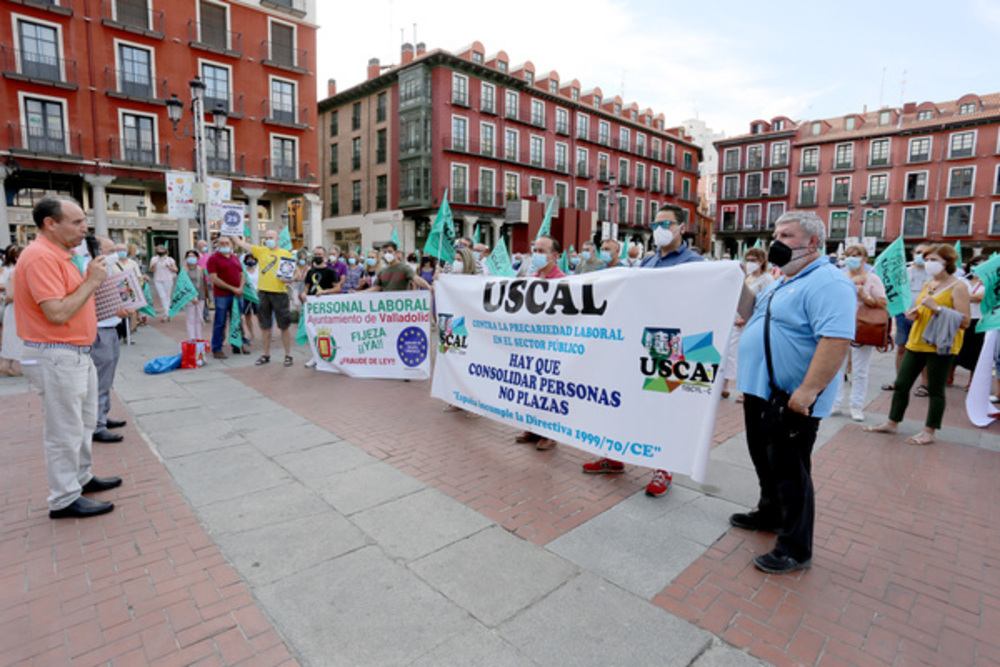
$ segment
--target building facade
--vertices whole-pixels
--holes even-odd
[[[232,200],[246,202],[255,233],[263,226],[279,226],[289,200],[306,198],[317,204],[316,89],[315,0],[0,0],[8,20],[0,22],[3,82],[0,99],[6,126],[0,136],[0,221],[0,230],[23,244],[35,234],[29,208],[45,193],[62,193],[79,199],[97,231],[147,248],[153,243],[165,243],[176,253],[188,245],[195,230],[193,221],[174,219],[167,214],[165,181],[167,171],[195,171],[190,82],[198,77],[203,84],[206,128],[205,150],[208,175],[232,181]],[[182,118],[176,130],[168,117],[168,101],[175,95],[183,104]],[[224,125],[214,126],[212,110],[225,111]]]
[[[901,235],[908,247],[924,242],[961,242],[966,256],[1000,248],[1000,94],[970,95],[944,103],[926,102],[820,120],[794,122],[784,117],[753,121],[750,134],[715,142],[720,157],[719,182],[719,214],[715,225],[718,242],[727,252],[742,253],[742,248],[770,235],[768,229],[779,215],[790,208],[813,210],[828,224],[828,252],[833,252],[843,243],[867,239],[879,251]]]
[[[677,203],[694,219],[701,150],[678,128],[668,128],[662,115],[615,97],[606,98],[599,89],[582,90],[578,80],[563,81],[556,71],[537,73],[532,62],[512,65],[504,51],[489,56],[478,41],[456,53],[404,45],[399,64],[383,68],[377,59],[370,60],[367,81],[339,93],[332,82],[328,98],[319,102],[324,170],[322,191],[327,200],[324,234],[330,242],[366,246],[387,240],[395,228],[406,250],[422,248],[446,191],[459,235],[477,236],[490,246],[502,236],[516,251],[525,251],[545,209],[537,202],[556,197],[553,231],[567,248],[602,234],[604,223],[622,239],[649,240],[649,224],[663,203]]]

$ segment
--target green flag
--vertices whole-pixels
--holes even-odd
[[[571,255],[575,253],[575,250],[573,244],[571,244],[568,249],[568,253]]]
[[[445,194],[424,248],[424,253],[437,258],[443,262],[450,263],[454,261],[455,255],[454,241],[455,241],[454,223],[451,210],[448,201],[448,192],[446,189]]]
[[[306,320],[305,305],[300,313],[295,340],[298,345],[301,346],[308,344],[308,333],[306,327]]]
[[[390,239],[391,242],[395,244],[397,248],[401,248],[400,243],[399,237],[397,229],[393,227]]]
[[[251,236],[251,234],[248,226],[245,222],[244,227],[244,238],[248,240],[248,243]]]
[[[760,248],[762,243],[760,237],[758,237],[755,243],[752,247],[755,248]]]
[[[975,267],[973,271],[982,281],[984,285],[984,297],[980,305],[982,315],[976,328],[977,332],[1000,329],[1000,256],[994,253],[993,257]]]
[[[168,316],[172,318],[192,301],[197,298],[197,291],[190,279],[186,271],[182,270],[178,274],[174,287],[170,304],[168,311]]]
[[[962,254],[961,241],[959,240],[955,243],[954,248],[957,253],[958,257],[956,265],[957,268],[962,268]]]
[[[229,337],[229,341],[232,346],[238,348],[242,348],[243,344],[240,309],[239,307],[240,301],[234,298],[232,303],[230,327]]]
[[[474,245],[478,245],[481,243],[480,236],[480,229],[478,224],[474,226],[474,233],[472,241]]]
[[[149,287],[148,281],[143,281],[143,293],[146,301],[146,305],[139,309],[139,313],[155,318],[156,314],[155,309]]]
[[[288,226],[286,225],[283,229],[279,235],[278,244],[279,248],[292,252],[293,248]]]
[[[903,241],[900,235],[878,257],[875,262],[874,269],[884,285],[888,302],[887,308],[890,315],[898,315],[910,308],[912,300],[906,266],[906,259]]]
[[[256,289],[254,288],[245,265],[243,266],[244,279],[244,290],[242,296],[245,299],[255,304],[259,303],[259,298]]]
[[[501,237],[490,254],[486,261],[486,265],[492,275],[500,277],[514,277],[516,274],[512,267],[511,260],[505,245],[505,240]]]
[[[625,243],[621,243],[621,251],[620,255],[619,260],[623,262],[627,260],[627,253],[629,245],[629,240],[626,236]]]
[[[558,262],[558,266],[561,271],[566,274],[571,273],[568,260],[568,256],[567,251],[564,250]]]
[[[551,223],[552,213],[556,199],[554,196],[549,201],[543,221],[536,236],[536,239],[542,236],[549,235],[551,234]]]

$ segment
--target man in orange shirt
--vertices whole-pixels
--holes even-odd
[[[121,484],[121,478],[100,478],[92,476],[92,434],[97,422],[98,394],[97,372],[90,356],[90,348],[97,335],[96,309],[92,296],[108,275],[105,257],[99,256],[90,261],[84,274],[83,260],[72,252],[83,240],[87,232],[86,217],[77,203],[68,197],[46,196],[37,202],[31,214],[40,234],[20,256],[14,297],[17,329],[25,344],[23,365],[25,374],[42,399],[44,418],[43,436],[50,493],[48,500],[51,518],[82,518],[111,512],[113,503],[91,500],[81,495],[115,488]]]

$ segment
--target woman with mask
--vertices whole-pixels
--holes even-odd
[[[380,255],[377,250],[373,249],[368,251],[365,260],[364,271],[359,289],[364,289],[373,285],[376,277],[383,267]]]
[[[881,280],[875,272],[866,270],[865,266],[868,259],[866,246],[859,244],[851,244],[845,251],[845,272],[855,285],[857,291],[858,307],[864,306],[884,309],[888,303],[884,286]],[[863,411],[867,395],[869,370],[875,346],[852,344],[850,353],[851,377],[850,412],[854,421],[864,421]],[[840,411],[843,392],[838,391],[831,414],[836,416]],[[840,378],[845,375],[848,363],[846,357],[840,371]]]
[[[203,340],[202,328],[203,324],[203,309],[209,297],[208,286],[204,270],[198,265],[199,253],[194,249],[186,251],[184,269],[196,291],[196,296],[184,308],[188,340]]]
[[[748,289],[755,296],[775,280],[768,268],[767,256],[762,248],[751,248],[746,251],[744,256],[746,277],[745,282]],[[737,370],[738,354],[738,347],[745,322],[738,314],[734,323],[734,327],[731,334],[722,393],[723,398],[729,398],[729,385],[731,380],[735,380]],[[737,400],[738,404],[742,402],[742,395]]]
[[[258,317],[259,309],[259,305],[247,299],[241,299],[242,306],[241,315],[245,334],[244,338],[243,353],[248,354],[249,344],[255,337],[254,328],[254,322]],[[257,260],[250,253],[244,256],[243,262],[245,269],[247,283],[252,287],[256,294],[258,290],[259,276],[259,272]]]
[[[364,271],[364,267],[359,263],[356,251],[352,249],[347,254],[347,268],[342,289],[342,293],[352,293],[356,291],[360,288]]]
[[[969,288],[966,283],[954,275],[957,268],[958,254],[952,246],[946,244],[930,245],[923,254],[924,267],[930,278],[925,284],[914,306],[905,313],[913,323],[895,385],[888,421],[876,426],[866,427],[864,431],[895,434],[908,406],[910,389],[922,370],[926,367],[929,398],[928,410],[923,431],[907,439],[909,445],[928,445],[934,442],[936,430],[940,429],[946,405],[945,394],[946,383],[955,355],[962,346],[965,331],[971,320]]]
[[[167,248],[161,245],[155,248],[156,256],[150,261],[149,269],[163,312],[160,322],[166,322],[170,320],[169,311],[173,290],[174,279],[179,271],[173,258],[167,255]]]
[[[14,368],[14,362],[21,362],[24,342],[17,336],[15,321],[14,298],[15,267],[20,250],[17,246],[11,244],[2,255],[3,274],[0,278],[0,284],[3,288],[0,292],[0,302],[6,304],[3,309],[2,320],[2,345],[0,345],[0,375],[17,377],[23,374]]]

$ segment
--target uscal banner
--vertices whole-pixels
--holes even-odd
[[[317,356],[317,370],[342,373],[355,377],[410,379],[426,379],[430,377],[429,353],[430,293],[423,291],[383,292],[308,297],[302,311],[310,346]]]
[[[663,269],[611,269],[555,280],[444,275],[435,282],[437,355],[431,395],[467,410],[593,453],[652,468],[665,468],[703,481],[721,393],[724,359],[744,276],[737,262],[704,262]]]

